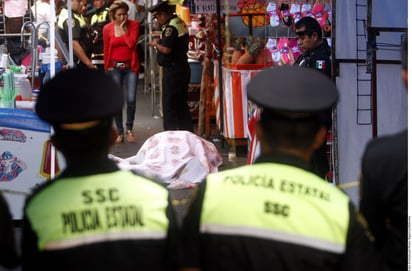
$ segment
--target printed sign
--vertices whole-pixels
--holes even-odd
[[[216,0],[194,0],[196,14],[205,14],[216,13],[217,11]],[[240,10],[237,4],[238,4],[239,0],[222,0],[220,1],[221,7],[221,13],[236,13]],[[227,7],[228,10],[226,10],[226,5]]]

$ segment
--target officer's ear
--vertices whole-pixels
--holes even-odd
[[[404,69],[402,69],[401,75],[404,83],[406,87],[407,89],[408,87],[408,71]]]
[[[317,149],[324,144],[324,143],[326,139],[327,132],[327,128],[325,126],[321,126],[319,130],[317,132],[313,141],[312,146],[313,150]]]
[[[257,140],[259,141],[261,146],[262,152],[265,150],[267,150],[269,147],[267,143],[266,144],[266,139],[264,135],[263,129],[260,123],[260,121],[256,121],[254,125],[255,125],[255,132]]]
[[[311,37],[313,40],[317,40],[319,37],[317,32],[313,32],[311,35]]]

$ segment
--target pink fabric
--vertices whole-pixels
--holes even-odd
[[[277,44],[278,48],[281,53],[281,59],[282,63],[286,65],[291,63],[292,57],[289,46],[289,39],[284,37],[283,38],[279,38],[279,40]]]
[[[135,156],[130,157],[126,159],[122,159],[111,156],[111,158],[119,162],[119,167],[125,169],[130,169],[145,173],[159,180],[164,184],[168,184],[169,188],[182,188],[189,187],[201,182],[205,178],[208,173],[217,172],[218,168],[222,163],[222,158],[213,143],[209,142],[198,136],[188,131],[167,131],[158,133],[147,139]]]
[[[324,5],[322,5],[318,3],[316,3],[313,8],[313,13],[316,19],[322,28],[325,25],[326,21],[326,19],[324,15]]]
[[[137,39],[139,35],[139,22],[134,20],[128,20],[127,25],[128,23],[128,30],[126,34],[122,36],[124,39],[127,45],[131,50],[131,57],[132,61],[131,65],[134,73],[137,74],[139,69],[139,61],[136,49]],[[115,21],[105,25],[103,31],[104,56],[104,67],[106,71],[110,67],[110,63],[112,59],[113,55],[113,47],[111,42],[114,36],[114,27]]]
[[[300,48],[298,44],[296,39],[291,38],[289,41],[289,46],[292,52],[294,61],[293,62],[303,53]]]
[[[25,15],[28,8],[27,9],[28,4],[27,0],[4,0],[4,12],[5,16],[10,18],[17,17],[21,17]]]

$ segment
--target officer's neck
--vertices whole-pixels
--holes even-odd
[[[281,146],[274,149],[269,152],[278,152],[283,153],[297,157],[305,161],[305,162],[309,162],[312,156],[312,150],[308,149],[309,150],[292,149],[294,148],[284,147]],[[262,154],[266,152],[262,150]]]
[[[310,49],[306,50],[307,53],[309,53],[314,51],[322,45],[323,41],[322,39],[318,40],[317,40],[313,47]]]

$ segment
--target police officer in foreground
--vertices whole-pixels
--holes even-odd
[[[89,69],[72,69],[59,73],[41,89],[35,108],[40,118],[50,123],[55,131],[51,138],[55,146],[64,155],[67,166],[58,178],[39,187],[26,201],[24,211],[22,237],[22,258],[23,270],[168,270],[172,268],[175,219],[169,204],[168,191],[161,185],[130,171],[120,170],[113,161],[107,158],[109,148],[115,139],[116,131],[112,128],[114,115],[122,109],[123,101],[122,92],[111,77],[100,71]]]
[[[155,39],[147,44],[157,50],[157,60],[159,65],[163,67],[162,88],[162,100],[163,122],[164,130],[185,130],[193,132],[193,127],[191,115],[188,104],[188,87],[190,79],[190,68],[187,55],[189,38],[188,28],[185,22],[174,14],[174,8],[166,2],[161,1],[160,3],[148,9],[162,27],[162,32],[160,40]]]
[[[375,243],[381,257],[382,270],[388,271],[407,270],[409,266],[408,243],[410,238],[408,234],[410,226],[408,220],[408,184],[408,150],[408,130],[406,129],[396,134],[381,136],[373,139],[368,142],[362,157],[362,174],[360,180],[360,210],[364,215],[370,226],[371,231],[376,239]],[[407,37],[405,37],[401,45],[401,58],[402,66],[401,75],[407,89],[408,86],[408,46]]]
[[[62,9],[58,17],[57,25],[59,34],[68,49],[69,49],[69,34],[68,32],[69,28],[72,28],[72,35],[74,63],[76,65],[83,68],[89,68],[96,69],[96,66],[92,63],[91,59],[92,49],[92,40],[90,30],[88,25],[85,19],[81,13],[82,9],[84,5],[81,0],[71,0],[72,16],[72,23],[73,24],[69,25],[69,14],[67,8]]]
[[[373,265],[369,262],[373,246],[363,225],[358,221],[356,212],[348,196],[310,171],[309,162],[312,153],[323,141],[326,134],[326,126],[319,117],[321,112],[333,106],[337,100],[337,89],[331,80],[317,72],[306,68],[283,66],[264,70],[254,76],[247,87],[248,98],[262,109],[256,129],[257,136],[261,142],[262,152],[254,164],[212,174],[202,183],[183,223],[182,249],[181,262],[182,270],[246,270],[306,270],[373,270]]]

